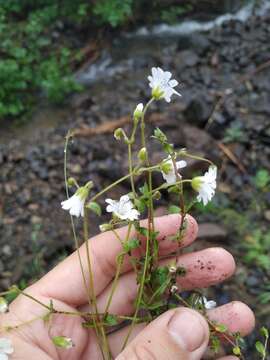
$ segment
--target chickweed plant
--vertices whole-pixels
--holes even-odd
[[[152,96],[146,104],[139,103],[134,110],[131,122],[132,128],[129,135],[120,127],[114,133],[115,140],[126,144],[128,157],[128,173],[97,193],[94,193],[94,183],[90,180],[82,186],[75,178],[68,178],[67,169],[69,142],[73,135],[70,131],[66,137],[64,152],[64,173],[67,199],[61,202],[62,208],[70,213],[71,224],[83,281],[88,300],[90,310],[71,312],[58,310],[52,301],[46,304],[14,286],[0,296],[0,312],[7,312],[8,306],[5,297],[15,293],[26,296],[44,308],[43,320],[51,329],[54,325],[54,315],[77,316],[83,319],[82,326],[95,331],[103,359],[108,360],[112,359],[108,338],[108,334],[125,325],[130,325],[122,344],[122,350],[125,348],[137,323],[149,323],[163,313],[178,306],[183,306],[194,309],[201,313],[208,322],[210,330],[210,347],[214,352],[218,352],[222,341],[226,340],[232,347],[232,353],[244,360],[242,350],[243,340],[238,333],[231,333],[224,324],[214,322],[208,318],[207,311],[217,306],[215,301],[206,299],[200,291],[186,292],[179,286],[179,278],[185,276],[188,270],[179,262],[181,244],[186,230],[186,214],[199,201],[205,206],[213,198],[216,188],[217,168],[210,160],[198,157],[185,149],[176,149],[159,127],[155,129],[150,139],[159,143],[164,153],[163,161],[154,164],[150,162],[150,148],[145,129],[146,125],[146,113],[153,102],[164,100],[169,103],[173,95],[181,96],[175,89],[179,82],[171,78],[172,74],[159,68],[152,68],[152,73],[148,78]],[[101,232],[110,231],[112,235],[111,241],[120,242],[122,250],[115,260],[116,271],[106,305],[102,313],[98,307],[92,268],[91,240],[89,242],[90,212],[100,217],[103,207],[110,216],[110,221],[100,224]],[[159,240],[154,215],[155,211],[154,206],[165,192],[174,193],[178,199],[174,207],[174,212],[178,211],[181,219],[178,229],[168,240],[175,243],[175,251],[166,265],[160,266]],[[134,305],[135,309],[132,316],[115,314],[110,311],[112,300],[115,294],[123,267],[126,262],[130,263],[135,272],[138,287]],[[182,169],[187,166],[187,158],[203,160],[208,164],[208,169],[204,174],[191,178],[184,178],[181,173]],[[83,267],[79,246],[80,241],[76,229],[75,218],[82,219],[84,239],[87,255],[87,268]],[[130,191],[117,199],[106,198],[105,203],[100,199],[115,187],[127,180],[130,182]],[[9,338],[0,337],[0,359],[8,359],[14,350]],[[76,345],[73,339],[58,335],[51,338],[54,346],[69,349]],[[264,340],[256,345],[261,359],[265,359],[268,339],[268,333],[265,327],[262,333]],[[124,240],[120,238],[117,229],[125,224],[128,229]],[[153,187],[153,172],[160,173],[160,186]],[[189,203],[185,203],[184,191],[191,191],[193,195]],[[135,141],[140,141],[140,151],[134,150]],[[14,327],[6,325],[5,331],[12,331]],[[70,188],[77,188],[70,197]],[[141,246],[142,237],[145,241],[145,246]],[[139,221],[144,217],[148,219],[143,222]]]

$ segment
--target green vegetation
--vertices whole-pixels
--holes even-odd
[[[223,139],[224,144],[225,143],[236,142],[245,142],[247,138],[245,133],[242,128],[240,124],[232,124],[230,127],[225,130],[225,135]]]

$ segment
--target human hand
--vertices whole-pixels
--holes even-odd
[[[43,307],[27,297],[20,295],[10,306],[10,312],[1,316],[0,321],[0,326],[13,326],[23,323],[30,322],[6,334],[0,335],[11,338],[14,349],[11,359],[67,360],[102,359],[94,331],[82,327],[83,319],[77,316],[54,314],[50,328],[42,319],[46,312]],[[109,335],[109,341],[113,357],[119,360],[130,359],[156,359],[161,360],[170,359],[197,360],[201,359],[207,348],[209,337],[208,325],[203,317],[195,311],[183,307],[166,312],[147,326],[142,324],[136,325],[126,348],[121,354],[120,350],[128,330],[128,326]],[[76,251],[39,281],[24,291],[29,295],[48,305],[52,299],[54,308],[60,311],[83,311],[88,309],[88,301]],[[222,248],[212,248],[179,256],[179,266],[184,266],[187,270],[187,274],[179,279],[179,286],[183,289],[203,288],[223,281],[234,273],[235,265],[232,256]],[[95,288],[99,312],[104,311],[111,285],[116,269],[116,257],[121,251],[121,246],[110,231],[94,237],[90,241]],[[239,331],[243,336],[249,333],[254,325],[254,316],[250,309],[244,304],[240,302],[233,302],[209,311],[208,315],[210,319],[226,325],[231,332]],[[137,288],[135,275],[127,258],[124,264],[123,269],[109,312],[118,315],[132,315]],[[179,227],[180,215],[169,215],[155,219],[155,225],[159,232],[160,254],[163,258],[176,250],[177,244],[168,239],[168,236],[175,234]],[[197,233],[197,225],[193,217],[187,216],[187,227],[181,247],[186,247],[195,240]],[[76,346],[70,349],[60,349],[55,347],[51,340],[52,336],[65,336],[71,338]],[[84,244],[80,251],[84,268],[87,269],[87,259]],[[118,229],[119,236],[123,238],[127,228]],[[229,355],[222,360],[232,360],[237,358]],[[197,266],[199,259],[202,265],[211,263],[211,266]],[[165,263],[169,260],[163,259],[161,263]]]

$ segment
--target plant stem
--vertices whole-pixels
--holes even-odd
[[[199,156],[193,155],[190,154],[184,151],[181,151],[181,149],[178,153],[179,156],[182,156],[190,158],[197,160],[198,160],[209,163],[210,165],[214,165],[214,163],[210,160]]]
[[[104,359],[110,359],[111,355],[109,347],[108,342],[104,328],[99,319],[98,315],[97,300],[94,287],[94,281],[92,267],[90,252],[89,240],[88,219],[88,209],[85,205],[84,210],[84,219],[83,223],[84,239],[86,247],[87,258],[87,262],[89,274],[90,299],[89,304],[92,308],[93,305],[96,317],[93,320],[94,325],[97,336],[101,335],[102,339],[102,344],[101,349],[102,355]],[[105,351],[105,356],[104,354]]]

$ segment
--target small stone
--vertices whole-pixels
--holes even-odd
[[[2,254],[6,256],[10,256],[12,255],[12,251],[10,246],[7,244],[3,246],[2,249]]]
[[[203,239],[209,241],[223,241],[227,239],[227,235],[228,235],[225,229],[218,225],[213,223],[203,223],[199,225],[198,237],[199,239]]]
[[[264,213],[264,216],[267,221],[270,221],[270,210],[266,210]]]
[[[34,224],[38,224],[42,223],[42,218],[38,217],[40,216],[33,215],[31,218],[31,223]]]

